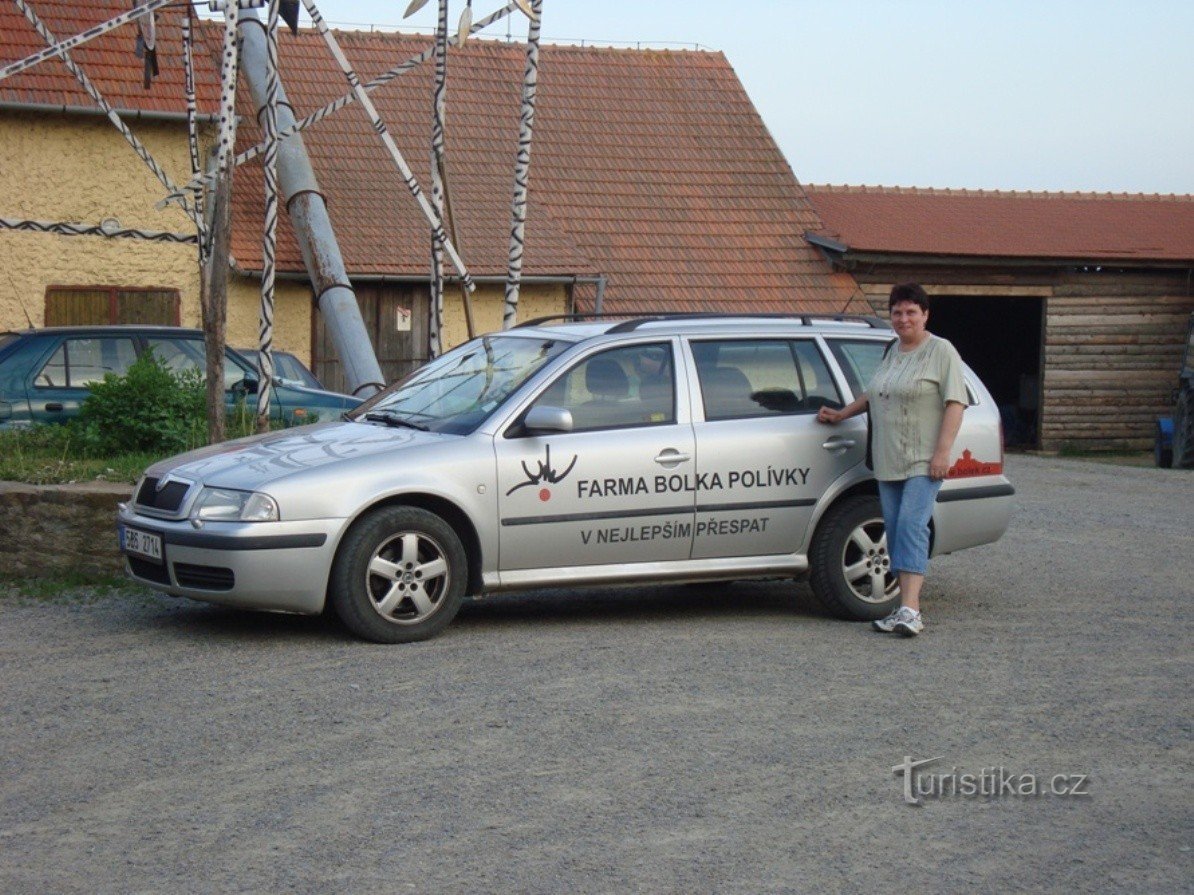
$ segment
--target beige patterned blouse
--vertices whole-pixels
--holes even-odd
[[[931,459],[939,436],[946,403],[954,400],[965,406],[970,404],[964,381],[963,366],[958,352],[948,340],[930,334],[922,344],[910,352],[901,352],[896,342],[876,370],[868,386],[870,424],[873,428],[873,456],[875,477],[880,480],[901,480],[920,475],[929,476]]]

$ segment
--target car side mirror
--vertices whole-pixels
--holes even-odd
[[[523,426],[527,434],[554,433],[565,433],[573,431],[573,420],[570,410],[563,408],[548,406],[536,406],[529,411],[524,419]]]
[[[257,378],[246,375],[243,379],[235,384],[232,389],[234,393],[248,395],[252,394],[254,395],[259,392],[259,382]]]

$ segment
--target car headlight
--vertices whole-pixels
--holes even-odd
[[[278,521],[280,517],[276,502],[269,496],[261,493],[219,488],[205,487],[197,498],[192,514],[195,518],[210,520],[241,521]]]

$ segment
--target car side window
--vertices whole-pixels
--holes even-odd
[[[840,396],[822,356],[815,343],[809,340],[759,340],[694,341],[691,345],[701,389],[706,421],[817,412],[821,406],[841,406]]]
[[[827,342],[831,351],[838,362],[850,388],[856,396],[861,394],[866,388],[883,357],[889,342],[870,339],[864,340],[854,340],[828,337]]]
[[[206,376],[206,353],[204,343],[196,339],[176,339],[161,337],[151,337],[146,340],[148,349],[153,351],[158,360],[168,369],[176,373],[196,370],[201,375]],[[230,358],[226,356],[224,386],[227,391],[245,378],[245,371]]]
[[[675,391],[673,354],[667,342],[616,348],[590,356],[560,376],[535,402],[535,406],[561,407],[570,411],[573,419],[573,432],[675,423]]]
[[[135,359],[135,349],[131,339],[103,337],[99,338],[73,338],[64,340],[34,379],[34,387],[61,387],[82,388],[103,380],[105,374],[124,375]]]

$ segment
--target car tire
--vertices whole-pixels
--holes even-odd
[[[462,543],[453,528],[436,514],[416,507],[394,506],[374,510],[357,521],[343,539],[333,565],[330,582],[331,601],[336,612],[348,629],[361,638],[380,643],[402,643],[429,639],[443,630],[458,612],[468,583],[467,558]]]
[[[876,496],[858,495],[833,505],[821,520],[813,539],[810,551],[810,584],[816,596],[831,613],[841,618],[862,621],[874,620],[886,616],[899,604],[898,582],[891,568],[880,504]],[[881,592],[875,596],[881,581]]]

